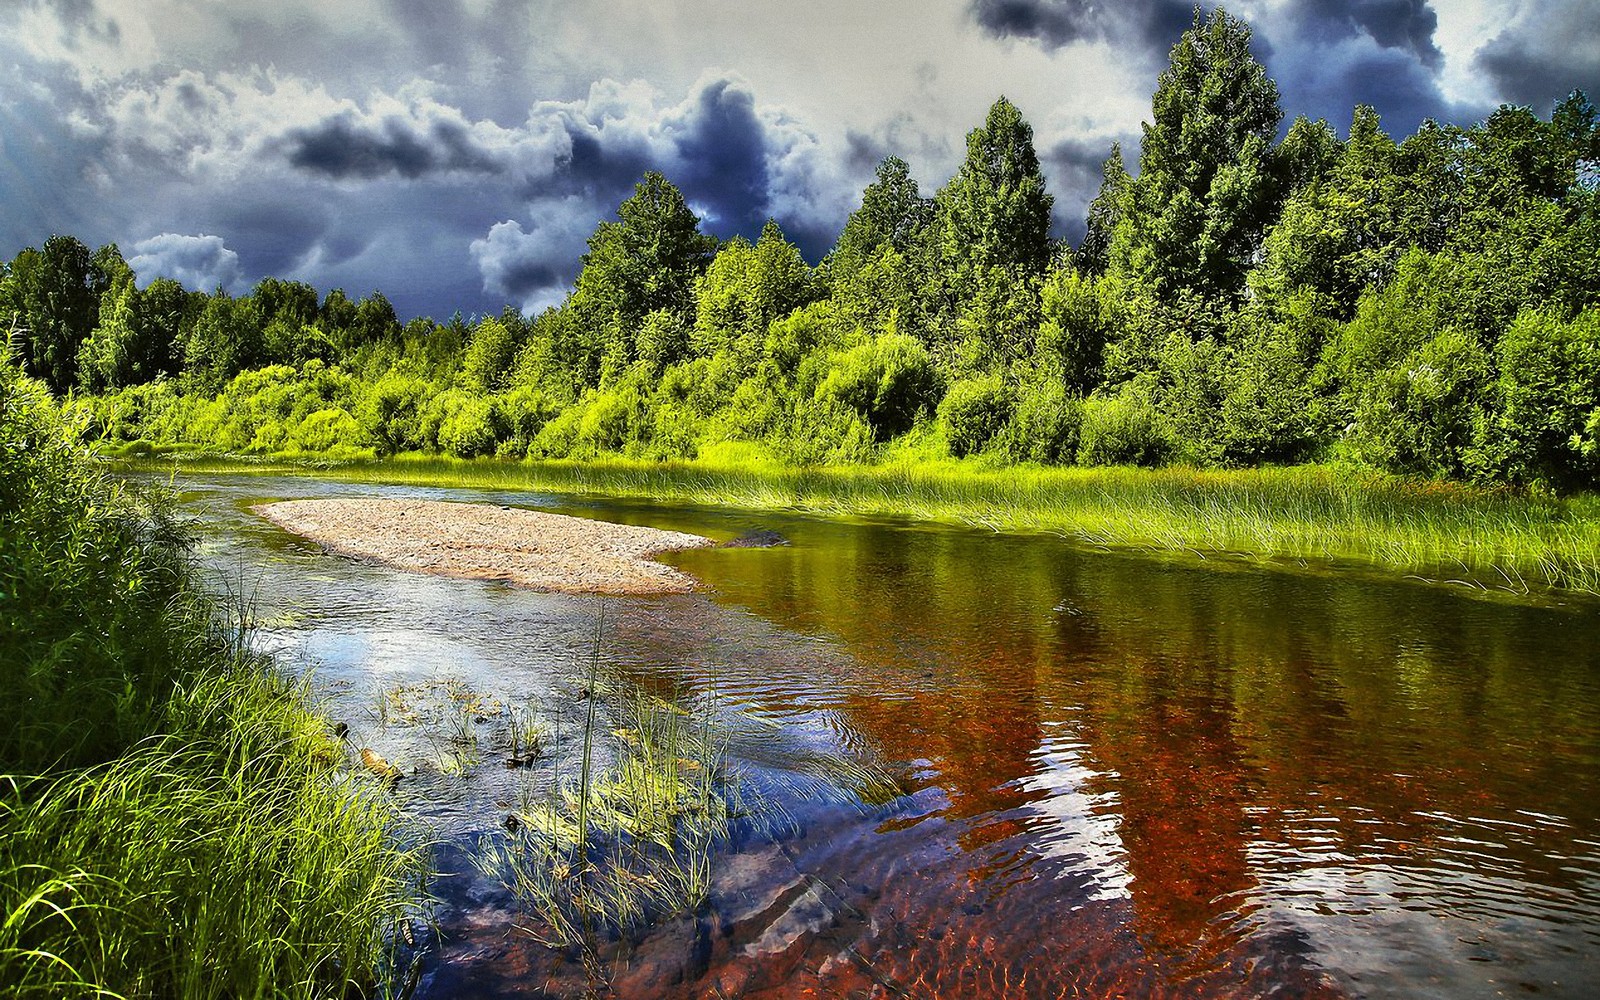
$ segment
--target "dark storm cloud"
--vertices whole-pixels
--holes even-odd
[[[1600,17],[1591,0],[1539,0],[1522,9],[1519,16],[1477,52],[1476,64],[1494,80],[1503,99],[1531,106],[1536,112],[1547,112],[1551,104],[1567,96],[1574,89],[1582,89],[1591,100],[1600,99]]]
[[[1409,52],[1426,67],[1437,68],[1442,61],[1442,54],[1433,40],[1439,21],[1428,0],[1305,0],[1291,8],[1301,34],[1310,38],[1331,41],[1365,35],[1382,48]]]
[[[872,172],[882,160],[890,154],[888,145],[877,137],[855,130],[849,130],[846,134],[846,166],[853,172]]]
[[[710,82],[702,88],[679,127],[675,145],[683,164],[678,180],[687,198],[709,213],[708,227],[722,235],[759,229],[766,219],[770,181],[766,127],[756,112],[752,91],[726,78]]]
[[[495,173],[501,168],[493,156],[477,145],[465,127],[456,122],[436,121],[422,129],[414,122],[393,115],[377,123],[362,123],[353,112],[345,112],[310,127],[293,129],[285,137],[288,161],[297,168],[334,179],[372,179],[392,174],[412,179],[443,172]]]
[[[486,290],[506,296],[510,301],[521,302],[536,298],[542,293],[566,286],[573,277],[571,262],[557,256],[558,251],[547,241],[541,240],[536,234],[525,232],[518,221],[496,223],[484,238],[473,242],[471,252],[479,267]]]
[[[1313,119],[1323,118],[1342,132],[1350,123],[1356,105],[1369,105],[1378,111],[1385,131],[1397,138],[1412,134],[1426,118],[1444,121],[1472,120],[1482,116],[1479,109],[1455,109],[1441,94],[1436,77],[1413,58],[1393,50],[1366,50],[1329,63],[1315,72],[1308,72],[1280,84],[1286,111]]]
[[[1440,91],[1438,76],[1444,59],[1435,39],[1439,20],[1429,0],[1297,0],[1263,15],[1253,25],[1253,48],[1279,85],[1287,118],[1300,114],[1346,123],[1356,103],[1374,105],[1392,129],[1412,130],[1425,118],[1474,117],[1481,109],[1453,108]],[[1144,0],[1121,4],[1090,3],[1085,0],[970,0],[969,11],[982,28],[994,36],[1029,39],[1050,50],[1079,41],[1106,41],[1160,64],[1192,19],[1193,5],[1173,0]]]
[[[1052,49],[1077,42],[1113,41],[1137,43],[1146,55],[1163,55],[1192,22],[1193,4],[1182,0],[1143,0],[1139,2],[1099,3],[1092,0],[970,0],[969,15],[985,31],[997,37],[1030,39]]]
[[[53,234],[70,233],[93,245],[116,239],[123,206],[82,195],[85,165],[97,162],[106,152],[107,142],[99,130],[75,127],[75,123],[96,122],[101,115],[93,97],[66,66],[33,64],[19,57],[0,38],[0,118],[0,226],[0,258],[8,258],[25,246],[37,246]]]

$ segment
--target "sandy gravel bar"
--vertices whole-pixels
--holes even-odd
[[[683,592],[693,589],[696,581],[685,573],[649,559],[654,553],[712,545],[711,540],[697,535],[486,504],[373,498],[295,500],[260,505],[251,509],[280,526],[340,554],[412,571],[467,578],[497,580],[549,591],[638,595]]]

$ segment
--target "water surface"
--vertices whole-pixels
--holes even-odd
[[[407,574],[326,555],[248,513],[249,503],[309,496],[401,495],[514,504],[730,538],[754,527],[779,531],[791,544],[779,548],[694,550],[667,557],[706,584],[701,594],[604,601],[606,664],[661,692],[706,693],[755,728],[743,743],[757,781],[779,777],[782,761],[759,752],[761,726],[781,725],[785,740],[869,757],[901,776],[904,794],[886,803],[854,803],[847,794],[793,800],[786,832],[740,838],[723,853],[710,905],[609,956],[608,985],[618,996],[837,997],[1282,996],[1461,997],[1600,996],[1600,603],[1500,602],[1406,581],[1106,554],[1045,537],[509,492],[354,485],[301,477],[210,476],[179,481],[205,526],[204,558],[223,584],[254,597],[265,642],[306,671],[358,743],[375,746],[418,775],[395,792],[440,836],[442,946],[431,956],[419,993],[428,997],[582,995],[588,983],[579,964],[519,933],[515,902],[468,859],[538,777],[493,765],[494,711],[474,712],[487,749],[465,775],[442,774],[439,730],[471,695],[477,709],[527,705],[558,721],[591,652],[596,600]],[[400,712],[433,718],[434,727],[405,724]]]

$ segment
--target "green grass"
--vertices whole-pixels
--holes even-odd
[[[249,650],[242,613],[229,617],[195,585],[171,502],[96,471],[42,388],[0,358],[0,679],[7,696],[0,700],[0,995],[15,997],[307,998],[375,995],[395,980],[394,931],[421,898],[421,852],[403,843],[407,833],[392,802],[348,778],[344,747],[310,709],[306,691]]]
[[[910,462],[842,468],[786,468],[730,450],[717,459],[680,463],[618,461],[524,463],[409,457],[318,470],[316,474],[339,480],[589,493],[765,510],[794,510],[833,516],[908,518],[1014,532],[1050,533],[1093,547],[1175,553],[1207,558],[1226,555],[1291,564],[1361,566],[1516,595],[1558,590],[1600,595],[1600,497],[1557,498],[1512,490],[1396,477],[1358,467],[1318,466],[1240,470],[990,467],[974,462]],[[197,472],[263,471],[305,473],[303,465],[239,463],[208,457],[183,464]]]

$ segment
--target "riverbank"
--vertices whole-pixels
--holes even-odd
[[[402,924],[417,914],[424,862],[392,800],[350,775],[346,747],[312,708],[307,690],[248,647],[245,623],[202,591],[189,564],[185,529],[160,491],[144,491],[96,470],[42,387],[0,358],[0,682],[8,695],[0,704],[0,995],[11,997],[305,998],[380,994],[401,981]]]
[[[906,518],[1021,533],[1051,533],[1093,547],[1301,565],[1354,566],[1518,596],[1554,590],[1600,596],[1600,499],[1590,495],[1563,498],[1447,482],[1401,478],[1358,467],[1314,466],[1236,470],[1017,467],[991,468],[972,461],[794,469],[734,457],[725,462],[510,462],[413,457],[318,467],[204,456],[185,457],[178,466],[200,472],[289,472],[346,481],[588,493],[763,510],[795,510],[831,516]],[[175,465],[171,457],[124,463],[135,470],[169,472]]]
[[[712,545],[712,540],[690,534],[534,511],[479,504],[370,498],[282,501],[256,506],[253,511],[285,529],[320,544],[331,551],[409,571],[464,578],[494,580],[556,592],[640,595],[687,592],[696,586],[692,576],[648,558],[656,553]]]

